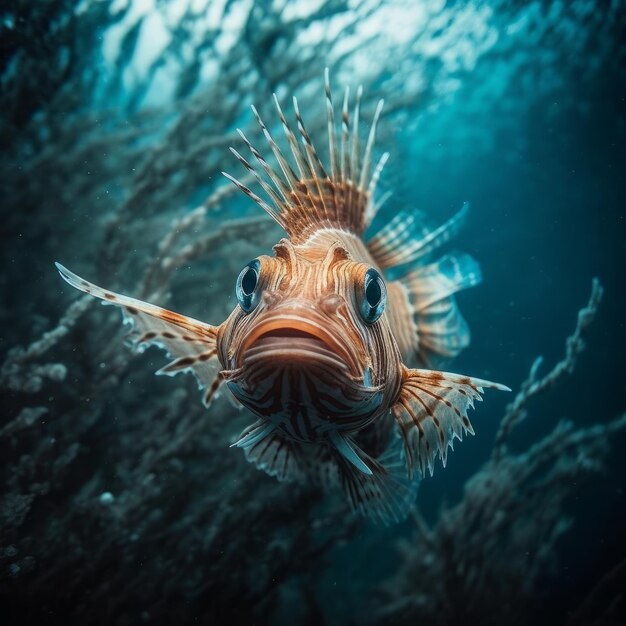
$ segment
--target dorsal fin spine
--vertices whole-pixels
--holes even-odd
[[[288,124],[277,98],[276,94],[273,94],[275,105],[285,134],[300,173],[300,178],[298,182],[299,190],[303,187],[306,193],[303,197],[306,206],[304,212],[298,211],[297,218],[306,224],[308,214],[315,209],[315,202],[314,197],[316,192],[316,188],[319,189],[316,176],[303,155],[296,138]]]
[[[280,206],[281,200],[271,187],[259,174],[256,170],[238,151],[231,147],[230,148],[231,152],[254,177],[264,190],[270,197],[275,204],[275,205]]]
[[[359,184],[359,189],[363,190],[365,189],[365,185],[369,175],[369,171],[371,163],[371,159],[378,121],[384,105],[384,100],[381,99],[378,103],[368,137]]]
[[[354,113],[354,117],[352,137],[351,162],[351,173],[353,178],[353,182],[355,182],[359,175],[359,141],[358,132],[360,112],[360,105],[363,91],[362,84],[357,89]]]
[[[292,191],[296,191],[297,178],[291,167],[283,155],[280,149],[273,139],[253,104],[251,106],[254,116],[269,144]]]
[[[302,158],[302,154],[296,139],[288,124],[277,98],[276,94],[273,94],[275,104],[283,129],[285,135],[287,139],[300,174],[300,180],[308,180],[313,174],[306,160]]]
[[[256,203],[260,206],[279,223],[281,223],[281,218],[277,211],[245,185],[226,172],[222,171],[222,174],[237,186],[241,191],[252,199]]]
[[[372,176],[368,189],[368,196],[370,199],[367,209],[365,219],[366,225],[369,225],[374,218],[380,208],[391,194],[388,191],[379,201],[375,202],[373,200],[377,184],[383,169],[390,155],[389,152],[385,152],[379,160]]]
[[[327,178],[327,174],[319,158],[311,141],[301,116],[297,100],[294,96],[293,98],[293,104],[298,126],[309,162],[311,168],[314,173],[313,177],[315,182],[324,213],[324,217],[326,221],[330,222],[330,214],[327,207],[322,189],[320,185],[320,177]]]
[[[240,129],[236,129],[238,133],[266,174],[271,180],[282,197],[283,201],[287,202],[287,197],[288,189],[282,180],[274,172],[267,162],[258,151],[251,143]]]
[[[329,76],[329,69],[325,67],[325,90],[326,96],[327,118],[329,141],[329,147],[331,166],[331,175],[334,180],[339,180],[339,176],[337,162],[337,149],[336,132],[334,120],[334,111],[331,94]]]
[[[268,130],[254,105],[250,105],[255,117],[275,156],[291,190],[290,199],[294,207],[298,209],[298,213],[303,213],[305,216],[308,209],[303,203],[300,191],[300,185],[296,175]],[[275,217],[276,211],[268,210],[266,202],[262,201],[257,203],[269,213],[283,228],[287,228],[281,208],[279,206],[279,217]],[[234,181],[232,177],[228,176],[228,178]],[[236,183],[240,188],[240,183]],[[255,198],[248,193],[251,198]]]
[[[350,222],[356,222],[359,216],[354,213],[362,210],[354,200],[354,189],[351,178],[350,157],[349,153],[350,147],[349,110],[349,87],[346,85],[342,109],[341,163],[342,179],[343,186],[346,191],[344,200],[351,213]]]
[[[341,178],[343,182],[350,181],[349,139],[349,113],[348,109],[349,97],[349,87],[346,85],[344,96],[342,110],[342,123],[341,146]]]
[[[294,95],[293,100],[293,104],[299,131],[313,171],[321,178],[328,178],[328,175],[318,155],[307,131],[299,109],[297,98]]]

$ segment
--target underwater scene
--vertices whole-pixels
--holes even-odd
[[[616,0],[12,0],[0,4],[0,620],[5,624],[455,625],[626,625],[626,307],[626,3]]]

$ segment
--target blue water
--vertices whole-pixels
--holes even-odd
[[[394,599],[380,591],[402,572],[415,578],[414,598],[420,595],[420,572],[409,569],[411,545],[418,546],[413,519],[385,529],[353,517],[339,496],[273,482],[227,447],[244,424],[223,405],[205,413],[191,381],[154,379],[150,373],[165,363],[156,349],[130,361],[114,314],[94,306],[44,354],[14,371],[15,346],[27,346],[53,328],[78,295],[58,279],[52,262],[58,260],[99,283],[144,298],[136,289],[173,220],[186,216],[224,183],[219,171],[242,174],[228,150],[236,128],[254,129],[248,104],[257,103],[269,117],[272,91],[287,105],[295,91],[317,142],[323,141],[323,68],[329,65],[337,102],[343,85],[365,85],[364,120],[370,120],[377,97],[386,101],[375,154],[391,152],[378,189],[393,192],[380,217],[414,207],[439,224],[469,201],[469,223],[447,249],[467,251],[482,263],[483,283],[457,297],[472,332],[472,344],[447,369],[504,382],[516,391],[537,356],[543,355],[545,371],[560,359],[596,276],[604,287],[604,298],[574,372],[529,404],[529,417],[510,439],[512,452],[523,453],[566,418],[580,428],[607,423],[625,411],[626,123],[626,11],[623,2],[424,2],[336,3],[104,1],[17,3],[0,8],[1,209],[0,342],[2,409],[0,432],[26,407],[44,407],[45,413],[28,426],[1,434],[0,596],[12,623],[272,623],[277,624],[454,623],[464,611],[413,609],[384,618]],[[592,623],[624,623],[623,584],[625,500],[624,431],[607,437],[603,472],[585,474],[581,457],[558,490],[568,493],[560,514],[572,524],[555,543],[524,601],[525,613],[481,614],[483,623]],[[282,235],[278,229],[264,242],[214,244],[175,270],[155,296],[158,303],[216,324],[234,305],[232,290],[238,269]],[[419,486],[418,507],[427,524],[436,525],[443,507],[462,501],[469,481],[488,459],[508,397],[492,393],[471,418],[477,435],[456,446],[447,466]],[[183,237],[181,245],[197,242],[226,220],[261,214],[245,197],[231,196]],[[574,613],[598,582],[615,566],[617,572],[593,597],[591,613]],[[497,595],[499,605],[519,606],[516,589]],[[36,367],[61,362],[66,373],[43,375]],[[149,460],[172,440],[177,447],[166,459]],[[490,591],[479,586],[472,593],[480,607]],[[29,501],[21,518],[15,494]],[[190,423],[202,427],[179,439]],[[397,552],[400,537],[409,545]]]

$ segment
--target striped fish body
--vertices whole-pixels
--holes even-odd
[[[248,408],[258,419],[243,431],[233,445],[244,449],[248,460],[280,480],[311,480],[325,485],[340,484],[354,510],[384,522],[402,519],[414,501],[418,474],[432,473],[437,456],[445,465],[452,442],[474,432],[466,414],[487,387],[508,389],[500,384],[436,370],[469,344],[469,332],[456,304],[454,294],[481,281],[478,264],[466,254],[449,254],[433,261],[433,252],[457,232],[467,213],[466,205],[443,225],[432,229],[418,211],[400,211],[372,237],[364,237],[381,203],[375,201],[375,190],[387,153],[371,168],[375,133],[383,101],[377,106],[363,153],[359,147],[360,90],[350,117],[348,89],[343,98],[340,135],[336,133],[334,114],[327,71],[325,84],[330,160],[328,169],[323,165],[309,137],[295,97],[293,102],[299,142],[276,99],[278,116],[292,156],[287,159],[253,106],[253,111],[277,164],[276,168],[239,132],[256,165],[232,148],[232,152],[257,181],[265,199],[228,174],[224,174],[285,229],[287,236],[274,247],[274,256],[262,255],[244,267],[236,281],[237,306],[222,324],[215,326],[94,285],[57,263],[62,277],[74,287],[121,308],[132,327],[131,337],[139,347],[154,344],[166,349],[175,359],[156,373],[170,375],[188,371],[196,375],[206,407],[226,387],[238,405]]]
[[[382,414],[389,411],[393,399],[397,396],[401,379],[400,358],[389,323],[366,324],[360,317],[359,308],[367,273],[375,264],[361,241],[353,235],[330,228],[315,232],[306,242],[295,245],[285,238],[275,248],[275,257],[259,257],[257,288],[262,294],[253,310],[236,309],[222,326],[217,338],[218,351],[229,387],[238,400],[257,415],[275,425],[281,434],[296,441],[309,443],[328,442],[331,434],[350,435],[367,427]]]

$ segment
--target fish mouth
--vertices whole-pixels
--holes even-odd
[[[236,356],[237,366],[253,367],[267,360],[280,363],[288,363],[294,367],[311,365],[323,367],[340,372],[354,380],[363,381],[363,369],[355,349],[339,337],[337,331],[333,332],[321,321],[304,320],[300,315],[282,315],[260,322],[246,338]]]

